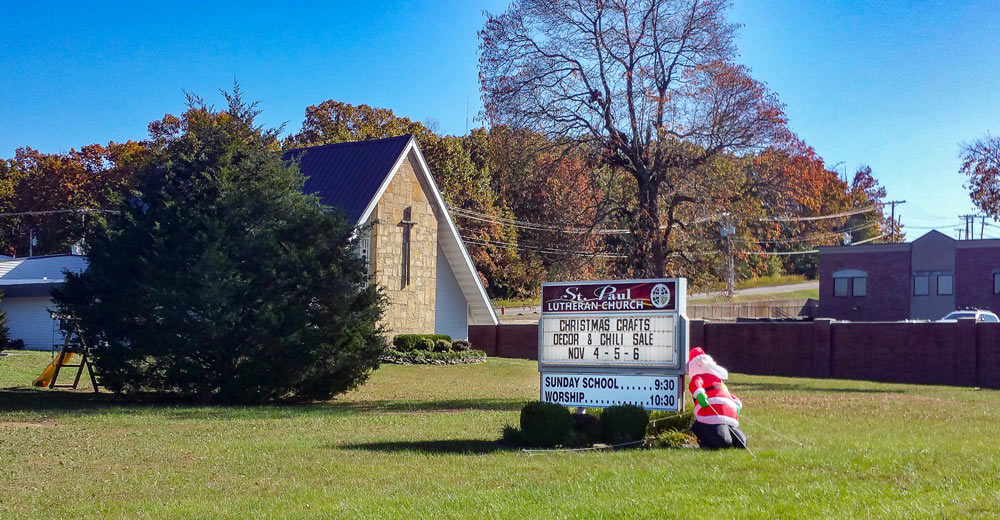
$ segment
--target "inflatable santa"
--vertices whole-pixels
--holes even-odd
[[[731,447],[746,448],[746,436],[739,428],[739,416],[742,406],[741,401],[730,393],[724,382],[728,377],[728,371],[717,363],[699,347],[690,350],[686,373],[690,381],[689,388],[694,400],[694,413],[696,421],[692,427],[693,432],[697,437],[702,448],[726,448]]]

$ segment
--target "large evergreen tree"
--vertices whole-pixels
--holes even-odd
[[[197,97],[189,96],[189,109],[182,117],[168,116],[150,125],[152,158],[136,174],[136,193],[121,206],[121,215],[92,231],[86,242],[91,265],[85,273],[70,276],[56,298],[61,310],[77,318],[85,337],[96,344],[95,365],[105,385],[116,391],[159,391],[224,402],[255,402],[287,398],[324,399],[359,385],[375,368],[386,344],[379,324],[385,301],[376,288],[366,283],[364,260],[357,255],[353,228],[341,215],[301,192],[303,178],[295,166],[281,160],[276,131],[255,127],[256,105],[242,102],[238,88],[226,96],[227,110],[215,111]]]

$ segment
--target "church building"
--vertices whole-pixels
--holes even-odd
[[[285,159],[298,161],[300,170],[307,178],[304,191],[318,196],[324,204],[342,209],[360,231],[362,254],[368,258],[369,279],[383,289],[389,303],[384,323],[392,335],[404,333],[428,333],[449,334],[453,339],[468,338],[468,325],[496,325],[498,320],[466,248],[415,140],[410,134],[386,139],[324,145],[291,150],[284,155]]]

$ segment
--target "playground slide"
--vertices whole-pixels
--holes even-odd
[[[41,387],[47,387],[50,383],[55,373],[56,368],[60,360],[60,356],[56,356],[56,358],[48,365],[40,376],[34,381],[34,386]],[[73,353],[66,353],[66,355],[62,357],[62,366],[68,365],[73,356]]]

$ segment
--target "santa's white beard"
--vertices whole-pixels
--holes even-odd
[[[728,371],[723,367],[719,365],[707,355],[697,356],[697,358],[688,364],[687,371],[687,376],[693,376],[701,374],[712,374],[719,378],[724,380],[728,378]],[[699,358],[709,358],[703,360]]]

